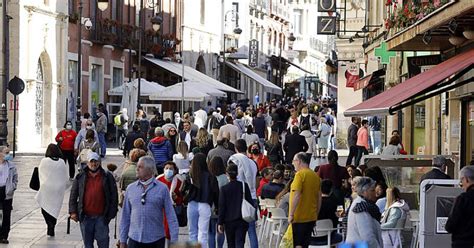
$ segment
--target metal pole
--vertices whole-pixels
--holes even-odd
[[[76,117],[76,128],[77,132],[79,132],[81,128],[81,99],[80,101],[82,86],[81,88],[82,66],[82,14],[83,4],[82,0],[79,3],[78,9],[79,13],[78,26],[78,52],[77,73],[77,93],[76,106],[77,110]]]
[[[143,7],[144,3],[143,0],[140,1],[139,20],[139,42],[138,61],[138,90],[137,95],[137,112],[140,107],[141,84],[141,68],[142,50],[142,34],[144,34],[144,32],[145,26],[141,24],[143,24],[143,13],[142,13],[144,8]],[[142,29],[143,27],[143,31]]]
[[[282,87],[283,86],[282,81],[282,65],[281,67],[282,59],[282,44],[280,40],[280,44],[279,59],[279,64],[278,81],[278,86]]]
[[[225,83],[225,42],[225,18],[226,20],[225,13],[225,0],[222,0],[221,3],[221,12],[222,18],[221,29],[222,37],[221,46],[223,49],[223,54],[222,52],[223,60],[221,71],[221,74],[220,79],[221,77],[221,82]]]
[[[184,75],[185,68],[184,59],[184,52],[183,54],[184,48],[184,4],[184,0],[182,0],[181,3],[181,47],[181,60],[182,66],[181,89],[181,114],[185,115],[184,114],[184,80],[185,82]]]
[[[3,0],[3,31],[4,29],[3,36],[3,51],[4,55],[3,68],[3,73],[4,73],[1,97],[0,118],[0,145],[7,145],[8,129],[7,125],[8,119],[6,106],[7,104],[7,85],[9,81],[9,21],[11,17],[7,15],[7,0]]]

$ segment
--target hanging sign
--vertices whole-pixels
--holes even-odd
[[[336,32],[336,17],[334,16],[318,16],[317,19],[317,34],[326,35],[334,35]]]
[[[347,65],[347,69],[345,73],[346,81],[346,87],[348,87],[353,88],[356,83],[359,79],[359,68],[358,63],[350,63]]]
[[[318,0],[318,12],[335,12],[336,10],[336,0]]]
[[[258,47],[259,43],[258,40],[254,39],[253,39],[249,41],[249,66],[252,67],[257,67],[258,65],[258,54],[259,50]]]

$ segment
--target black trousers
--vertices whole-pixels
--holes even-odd
[[[302,246],[304,248],[308,248],[310,241],[312,232],[315,225],[315,221],[310,221],[312,222],[298,223],[294,223],[292,224],[293,234],[293,245],[294,247],[298,246]]]
[[[44,218],[48,228],[48,231],[54,231],[55,226],[57,222],[57,220],[56,218],[52,216],[43,209],[41,209],[42,214]]]
[[[5,186],[1,187],[0,188],[0,203],[2,208],[3,216],[2,226],[0,228],[0,239],[8,239],[8,237],[10,230],[11,219],[12,203],[12,199],[6,200],[5,197],[6,197]]]
[[[349,149],[349,154],[347,158],[346,165],[346,166],[348,165],[352,165],[352,160],[357,156],[358,152],[357,146],[350,146]]]
[[[237,221],[226,222],[225,225],[225,231],[228,247],[229,248],[244,248],[245,243],[246,233],[248,229],[249,224],[246,222],[242,220]]]
[[[75,158],[73,149],[72,151],[70,151],[62,150],[64,162],[66,163],[67,161],[69,168],[69,176],[70,178],[74,178],[75,172]]]
[[[165,246],[165,238],[163,238],[157,241],[150,243],[141,243],[133,240],[129,238],[128,244],[128,248],[164,248]]]
[[[360,164],[360,161],[362,157],[364,154],[367,155],[369,154],[367,149],[363,146],[357,146],[358,151],[357,156],[355,161],[355,165],[357,168]]]

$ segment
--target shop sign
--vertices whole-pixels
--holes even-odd
[[[347,69],[345,73],[346,81],[346,87],[348,87],[353,88],[356,83],[359,79],[359,68],[358,63],[350,63],[347,65]]]
[[[407,58],[408,68],[408,73],[410,78],[419,74],[425,70],[429,69],[429,68],[442,62],[441,60],[441,56],[439,55],[430,55],[428,56],[423,56],[409,57]]]
[[[259,44],[258,40],[254,39],[253,39],[249,41],[249,66],[254,68],[258,66],[258,44]]]
[[[317,34],[326,35],[334,35],[336,32],[336,17],[334,16],[318,16],[317,19]]]
[[[318,0],[318,12],[335,12],[336,10],[336,0]]]

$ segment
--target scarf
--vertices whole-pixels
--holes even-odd
[[[373,218],[379,222],[380,222],[381,218],[381,214],[377,205],[371,202],[366,200],[362,197],[361,198],[365,200],[364,201],[357,203],[352,210],[355,213],[359,213],[366,212],[370,214],[372,218]]]

